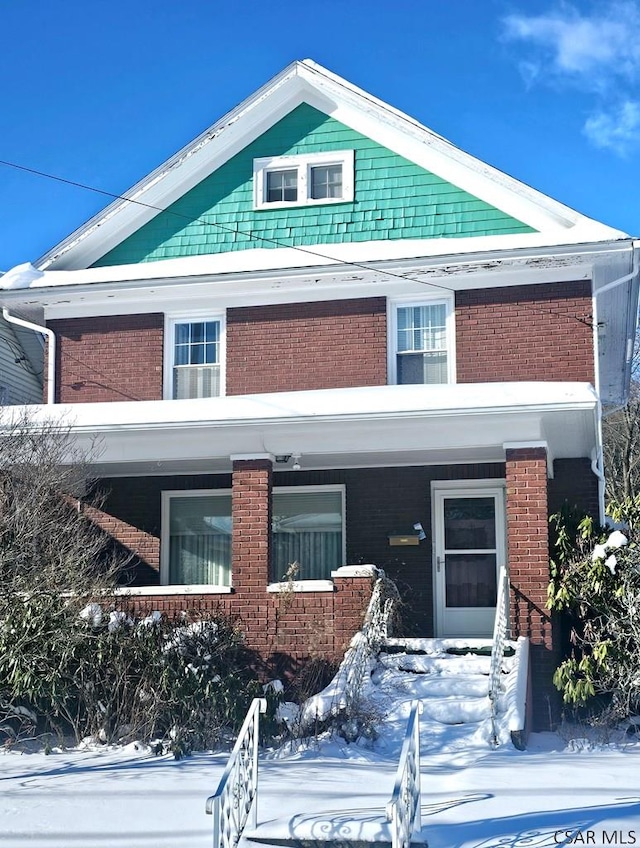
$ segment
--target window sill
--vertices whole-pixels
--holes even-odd
[[[195,584],[177,584],[173,585],[150,586],[132,587],[123,587],[115,590],[115,595],[134,596],[156,596],[179,595],[224,594],[228,594],[233,591],[232,587],[224,586],[216,586],[205,584],[201,585]]]
[[[277,582],[268,584],[267,589],[267,593],[304,592],[333,592],[336,588],[331,580],[304,580],[306,581],[282,582]]]
[[[382,571],[374,565],[368,564],[362,564],[364,565],[343,566],[331,573],[332,578],[373,577],[378,577]]]

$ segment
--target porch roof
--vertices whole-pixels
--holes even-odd
[[[304,469],[504,461],[506,443],[547,443],[550,458],[589,457],[597,446],[597,398],[591,385],[580,383],[516,382],[427,386],[386,386],[274,393],[192,400],[65,404],[27,408],[34,424],[47,419],[68,424],[80,442],[93,456],[92,463],[97,473],[108,475],[229,472],[232,455],[300,455]]]

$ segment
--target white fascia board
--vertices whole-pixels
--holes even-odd
[[[75,269],[89,265],[197,184],[303,101],[315,106],[338,120],[541,232],[552,235],[556,230],[564,234],[564,241],[622,238],[625,234],[586,217],[467,154],[414,120],[310,61],[291,65],[158,168],[115,201],[36,262],[38,269],[61,267]],[[146,204],[158,209],[145,209]]]
[[[598,400],[592,388],[585,383],[523,382],[517,383],[465,384],[435,386],[386,386],[276,393],[178,401],[153,401],[44,405],[26,408],[12,407],[7,410],[8,419],[25,413],[36,427],[39,421],[57,420],[69,424],[74,432],[101,432],[119,430],[188,429],[264,424],[271,422],[310,422],[319,423],[381,420],[420,417],[427,413],[430,417],[506,413],[536,413],[597,408]]]
[[[326,245],[311,245],[300,248],[264,248],[161,260],[153,262],[82,269],[44,271],[37,279],[14,283],[11,289],[4,292],[0,277],[0,294],[16,300],[15,292],[61,289],[115,283],[167,285],[193,277],[217,278],[230,274],[250,274],[263,275],[278,271],[278,278],[295,274],[301,269],[333,270],[348,273],[367,271],[383,273],[385,269],[394,270],[394,266],[389,264],[415,261],[427,267],[440,266],[445,272],[452,263],[472,267],[491,261],[506,261],[527,257],[570,257],[580,266],[590,260],[590,255],[632,250],[632,241],[628,239],[573,243],[568,241],[551,242],[539,233],[464,238],[375,241]],[[350,262],[365,268],[353,268]]]
[[[187,302],[191,310],[287,303],[383,296],[394,297],[436,296],[454,291],[594,279],[594,268],[630,259],[631,241],[627,240],[608,244],[531,248],[441,257],[426,257],[372,260],[355,267],[345,263],[303,268],[284,268],[214,274],[220,267],[219,257],[206,256],[83,271],[44,271],[41,280],[24,287],[14,285],[7,291],[0,290],[0,302],[10,308],[39,306],[44,308],[46,319],[132,314],[162,311],[168,314],[183,310]],[[380,247],[380,243],[370,243],[372,248]],[[260,251],[271,255],[277,251]]]

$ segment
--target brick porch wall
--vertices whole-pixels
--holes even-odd
[[[513,639],[522,635],[530,638],[534,729],[545,729],[556,714],[559,698],[552,682],[553,673],[559,661],[557,629],[546,606],[549,569],[547,469],[546,449],[537,447],[512,449],[506,450],[506,503],[509,571],[511,588],[510,618]]]
[[[360,627],[370,598],[373,577],[335,577],[333,591],[293,592],[267,592],[270,576],[272,465],[269,459],[239,459],[233,462],[232,491],[233,534],[232,549],[233,594],[150,595],[122,597],[119,605],[142,615],[157,610],[171,617],[185,611],[196,616],[205,612],[219,612],[237,621],[244,633],[247,647],[254,652],[270,674],[292,677],[307,659],[339,660],[354,634]],[[133,553],[143,549],[148,534],[137,536],[125,524],[118,529]],[[108,532],[113,532],[116,526],[105,513],[92,512],[94,520]]]

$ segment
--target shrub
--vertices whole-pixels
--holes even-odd
[[[226,618],[214,615],[195,622],[169,622],[156,614],[135,622],[122,613],[105,611],[96,601],[81,608],[77,600],[61,597],[58,593],[46,592],[3,600],[0,615],[0,681],[1,727],[12,739],[36,728],[63,735],[70,730],[78,741],[88,736],[107,742],[163,738],[176,754],[215,746],[226,729],[237,730],[252,698],[260,692],[252,669],[252,657],[245,648],[240,631]]]
[[[549,608],[571,614],[571,655],[564,660],[555,673],[554,684],[562,692],[565,703],[581,706],[595,700],[599,719],[619,720],[640,711],[640,549],[636,540],[636,528],[640,529],[640,498],[625,504],[614,504],[609,509],[617,521],[630,515],[628,538],[618,530],[613,532],[595,527],[589,518],[576,523],[575,516],[554,516],[553,521],[558,531],[549,589]]]

